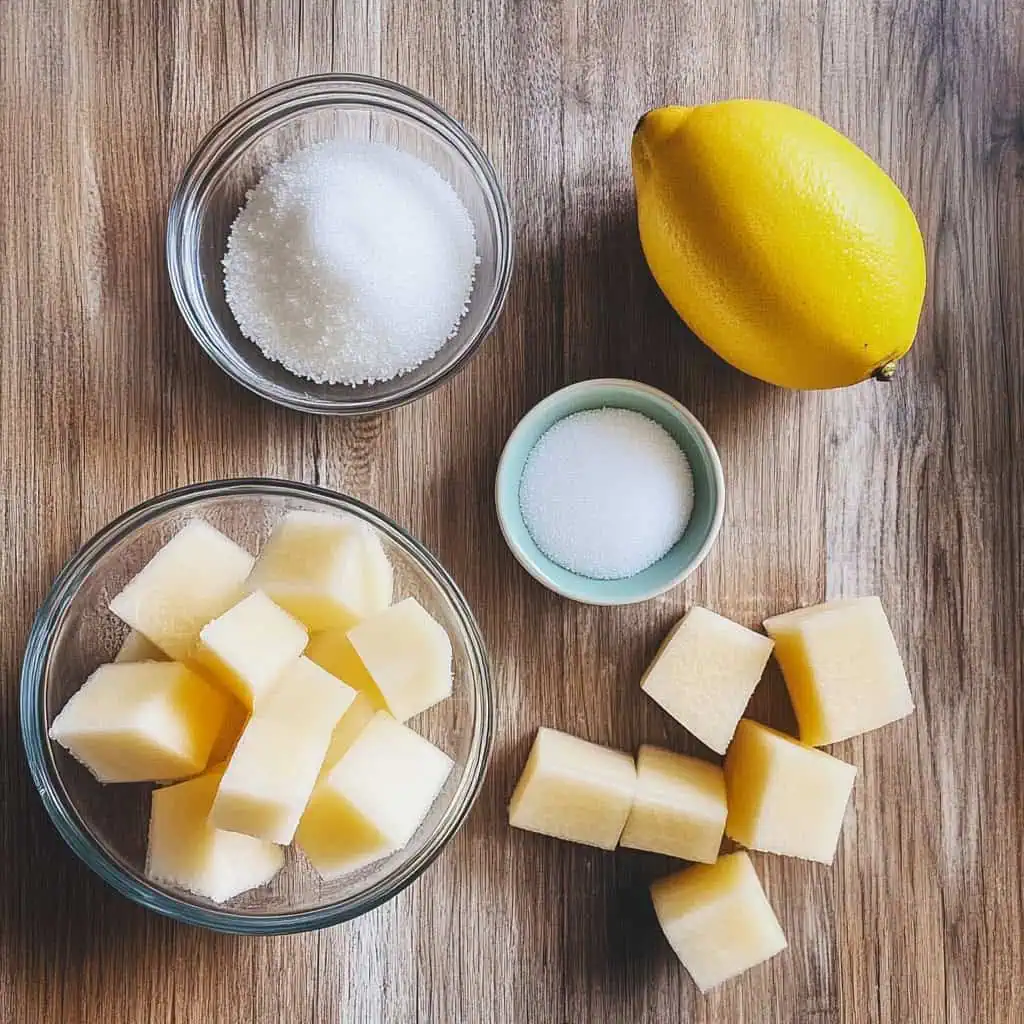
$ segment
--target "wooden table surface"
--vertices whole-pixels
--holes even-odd
[[[1024,632],[1024,404],[1024,7],[1005,0],[737,3],[720,0],[466,0],[462,2],[114,2],[0,2],[0,651],[3,737],[0,752],[0,1021],[30,1024],[272,1022],[793,1022],[1015,1024],[1024,1021]],[[30,618],[58,569],[85,538],[127,507],[178,484],[256,473],[317,482],[374,503],[425,541],[451,570],[476,610],[492,651],[499,718],[494,760],[481,800],[458,839],[426,876],[394,902],[354,923],[317,934],[260,940],[212,935],[165,921],[119,898],[73,858],[43,815],[23,763],[15,715],[19,665]],[[391,414],[351,422],[308,418],[264,404],[229,381],[195,346],[173,306],[161,257],[168,194],[203,131],[252,91],[296,75],[333,69],[382,74],[428,93],[465,123],[493,158],[513,203],[519,258],[501,326],[463,374],[426,400]],[[638,676],[671,622],[695,600],[747,624],[801,603],[868,592],[882,595],[904,654],[919,710],[911,719],[835,749],[862,770],[834,868],[759,856],[755,859],[791,946],[790,951],[702,999],[659,935],[645,886],[672,866],[662,858],[569,846],[507,828],[504,807],[536,726],[543,723],[626,748],[648,740],[691,751],[695,744],[638,691]],[[822,115],[882,162],[908,194],[927,238],[931,282],[918,343],[895,383],[824,394],[786,393],[744,378],[707,353],[675,318],[646,271],[637,242],[627,151],[632,124],[650,106],[738,95],[782,98]],[[730,493],[725,529],[707,565],[679,590],[639,608],[578,608],[542,590],[514,562],[500,539],[490,497],[498,452],[519,415],[560,384],[602,374],[635,377],[667,389],[696,412],[720,446]],[[793,719],[774,669],[753,700],[754,715],[784,727]]]

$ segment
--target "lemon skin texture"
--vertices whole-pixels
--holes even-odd
[[[925,250],[918,223],[905,197],[885,172],[851,141],[814,116],[784,104],[757,100],[731,100],[698,107],[662,107],[643,116],[633,134],[632,155],[641,243],[652,274],[669,301],[698,337],[728,363],[757,378],[790,389],[828,389],[852,385],[873,376],[887,380],[914,342],[926,286]]]

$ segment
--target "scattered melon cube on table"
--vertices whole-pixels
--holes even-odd
[[[771,639],[702,607],[694,605],[668,635],[641,680],[641,688],[671,716],[713,751],[723,754],[762,674],[774,646]]]
[[[167,657],[160,648],[155,645],[142,634],[133,629],[129,632],[114,659],[114,663],[129,663],[147,661],[166,661]]]
[[[388,710],[397,721],[405,721],[450,696],[452,691],[452,646],[446,630],[411,596],[362,621],[347,632],[351,645],[381,694]]]
[[[378,710],[386,710],[386,705],[383,697],[349,639],[347,629],[334,629],[315,634],[311,638],[305,653],[310,659],[358,691],[366,693]]]
[[[152,795],[146,874],[151,880],[176,886],[219,903],[270,881],[284,865],[284,851],[277,845],[245,835],[218,830],[209,822],[209,813],[221,780],[221,771],[213,771],[184,782],[155,790]]]
[[[632,755],[592,743],[553,729],[541,727],[538,731],[525,767],[510,801],[509,818],[511,826],[569,841],[611,850],[617,846],[631,809],[636,789],[636,768]]]
[[[369,695],[364,691],[357,691],[355,697],[334,729],[329,746],[322,765],[320,774],[321,778],[330,772],[341,758],[345,754],[372,719],[379,709]]]
[[[639,749],[636,765],[637,778],[634,802],[620,839],[620,846],[663,854],[686,860],[713,863],[718,857],[727,815],[725,779],[721,767],[702,760],[643,744]]]
[[[393,577],[392,568],[376,534],[370,526],[350,516],[298,511],[290,513],[274,528],[254,567],[249,584],[252,589],[261,589],[273,600],[315,632],[335,628],[349,628],[364,617],[387,607],[392,599]]]
[[[747,854],[738,852],[721,857],[713,864],[699,864],[657,881],[651,885],[651,896],[660,926],[673,950],[703,993],[776,955],[788,946],[785,937]]]
[[[775,641],[775,653],[781,667],[799,726],[800,740],[815,747],[833,743],[883,726],[912,714],[914,706],[902,660],[882,604],[877,596],[834,601],[769,618],[763,624]]]
[[[324,878],[332,878],[363,867],[408,845],[443,788],[453,766],[453,760],[431,743],[383,711],[376,713],[333,767],[317,784],[295,837],[308,860]]]
[[[180,779],[203,771],[227,710],[227,698],[220,691],[181,663],[156,661],[104,665],[96,670],[66,704],[50,726],[49,737],[66,749],[101,782],[132,782]]]
[[[726,832],[730,838],[751,849],[796,857],[828,864],[833,862],[845,813],[856,775],[856,767],[765,726],[744,718],[740,723],[724,764],[729,809]]]
[[[197,519],[191,521],[160,549],[146,565],[109,603],[110,610],[132,628],[140,632],[172,659],[185,661],[195,645],[202,627],[232,606],[243,595],[243,587],[255,561],[250,554],[206,522]]]
[[[256,590],[202,628],[195,658],[204,666],[248,708],[253,708],[272,691],[286,668],[298,659],[308,643],[308,633],[302,624],[272,601],[265,593]]]
[[[287,669],[273,692],[250,717],[229,760],[211,811],[211,823],[218,829],[237,832],[280,844],[290,843],[317,780],[335,728],[356,696],[355,691],[303,656]]]

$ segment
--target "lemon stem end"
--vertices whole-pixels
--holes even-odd
[[[898,360],[891,360],[881,366],[873,372],[872,377],[875,381],[890,382],[894,378],[898,364]]]

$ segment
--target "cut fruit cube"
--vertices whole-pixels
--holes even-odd
[[[194,657],[205,667],[248,708],[252,709],[274,689],[285,670],[299,658],[308,643],[308,633],[302,624],[272,601],[266,594],[257,590],[203,627]]]
[[[692,861],[713,863],[718,857],[727,815],[726,788],[722,768],[705,761],[644,744],[638,751],[636,792],[630,814],[620,839],[620,846],[654,852]]]
[[[771,639],[702,607],[694,605],[672,629],[641,680],[641,688],[672,717],[713,751],[723,754],[762,674],[772,651],[773,643]]]
[[[209,813],[221,779],[221,771],[213,771],[182,783],[154,790],[152,795],[146,875],[156,882],[177,886],[218,903],[224,902],[241,893],[269,882],[284,865],[284,851],[274,844],[247,836],[215,829],[209,822]]]
[[[172,662],[141,662],[104,665],[96,670],[66,704],[50,726],[49,737],[66,749],[102,783],[172,780],[194,775],[205,769],[212,746],[225,718],[227,697],[184,665]]]
[[[405,721],[450,696],[452,691],[452,646],[446,630],[415,599],[410,597],[364,620],[349,631],[348,636],[354,650],[380,692],[390,713],[399,721]]]
[[[250,711],[231,694],[224,691],[227,702],[227,709],[220,729],[213,743],[208,760],[208,766],[217,765],[228,760],[233,752],[249,718]]]
[[[775,653],[781,667],[798,723],[801,742],[818,747],[861,734],[911,715],[914,706],[903,663],[884,610],[878,596],[834,601],[766,619],[763,625],[776,642]]]
[[[138,631],[133,629],[128,634],[114,659],[114,663],[133,663],[147,661],[166,661],[167,657],[161,649],[154,644]]]
[[[335,728],[320,771],[321,778],[327,775],[352,745],[372,719],[378,709],[369,695],[364,691],[359,691]]]
[[[211,823],[218,828],[282,844],[289,844],[315,785],[337,724],[355,699],[356,692],[303,656],[288,669],[270,697],[256,710],[245,727],[228,764],[211,811]]]
[[[702,992],[706,992],[720,984],[769,959],[786,948],[787,942],[747,854],[738,852],[720,858],[713,864],[694,866],[657,881],[651,885],[651,895],[660,926],[673,950]]]
[[[331,878],[363,867],[408,845],[445,785],[454,763],[443,751],[384,712],[377,712],[329,773],[318,783],[295,836],[308,860],[324,878]]]
[[[383,610],[392,604],[394,597],[394,575],[393,568],[376,530],[367,524],[357,522],[357,528],[361,531],[364,571],[364,604],[365,614],[372,614]]]
[[[393,578],[392,567],[373,528],[353,517],[299,511],[288,514],[275,528],[263,549],[252,573],[249,585],[252,589],[262,589],[277,603],[315,632],[335,628],[349,628],[366,616],[385,609],[392,600]]]
[[[598,745],[543,726],[538,731],[525,767],[510,801],[509,820],[511,826],[569,841],[611,850],[616,847],[630,812],[636,788],[636,770],[633,758],[627,753]]]
[[[109,603],[110,610],[132,628],[142,633],[172,659],[185,660],[195,645],[202,627],[232,606],[243,593],[243,585],[254,563],[251,555],[209,524],[197,518],[181,529]]]
[[[311,638],[305,653],[310,659],[353,688],[368,695],[377,710],[386,710],[386,705],[383,697],[349,639],[347,629],[335,629],[316,634]]]
[[[729,809],[726,832],[730,838],[751,849],[796,857],[828,864],[832,863],[857,770],[854,766],[761,724],[745,719],[740,722],[724,764]]]

